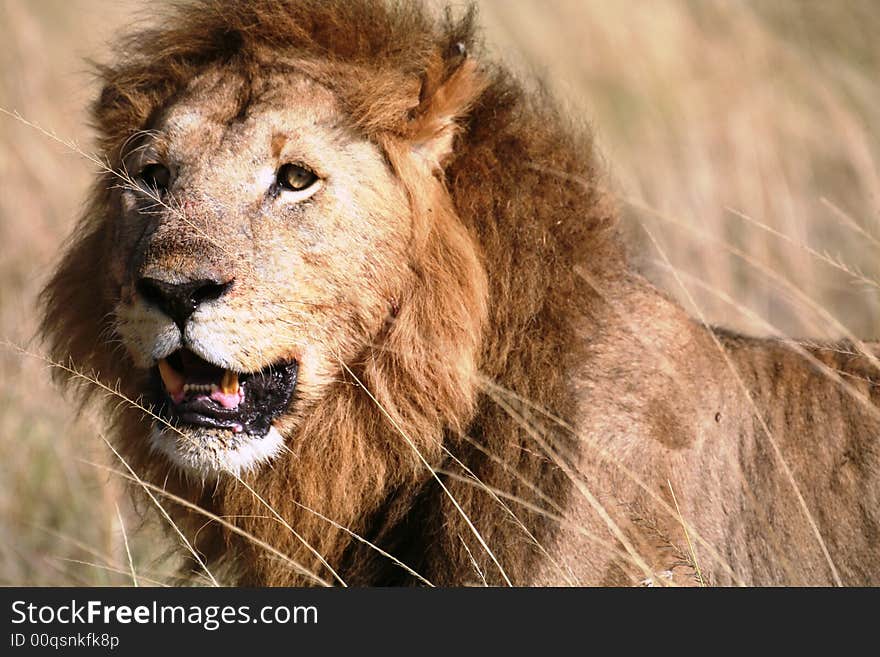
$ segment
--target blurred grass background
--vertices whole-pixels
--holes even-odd
[[[680,284],[662,264],[661,248],[708,320],[751,333],[834,338],[850,332],[863,337],[880,335],[880,174],[880,85],[880,3],[870,0],[821,1],[605,0],[487,0],[478,2],[489,52],[519,71],[542,80],[564,102],[570,113],[592,123],[619,198],[634,261],[653,280],[688,306]],[[125,525],[139,576],[169,582],[175,561],[167,552],[172,542],[131,506],[119,482],[85,461],[113,464],[98,435],[100,421],[83,416],[51,386],[45,363],[0,346],[0,585],[130,584],[121,523]],[[0,0],[0,106],[91,150],[85,109],[96,90],[85,59],[107,60],[112,37],[140,18],[144,3],[91,0]],[[77,215],[94,168],[79,155],[8,116],[0,116],[0,340],[36,348],[34,299]]]

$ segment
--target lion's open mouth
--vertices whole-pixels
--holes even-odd
[[[263,437],[269,430],[272,420],[285,411],[290,403],[296,384],[298,368],[296,361],[275,364],[253,373],[240,373],[224,369],[206,361],[187,349],[182,349],[159,361],[154,369],[154,386],[158,400],[157,409],[160,416],[176,425],[191,425],[228,430]]]

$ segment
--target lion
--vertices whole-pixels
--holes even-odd
[[[160,21],[123,39],[115,62],[98,68],[104,86],[91,111],[106,163],[57,270],[44,290],[43,330],[51,356],[118,392],[106,401],[114,451],[161,502],[192,549],[192,567],[240,585],[401,585],[880,584],[880,415],[876,346],[853,343],[819,345],[739,336],[694,319],[631,266],[618,225],[619,213],[588,129],[565,116],[547,92],[534,91],[480,52],[474,11],[437,14],[417,4],[368,0],[259,0],[230,4],[199,0],[170,7]],[[104,393],[89,383],[75,388],[84,402]]]

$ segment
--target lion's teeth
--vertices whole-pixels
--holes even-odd
[[[220,385],[220,390],[225,394],[234,394],[238,393],[239,388],[238,373],[229,370],[225,370]]]
[[[217,384],[184,384],[183,391],[186,393],[192,392],[197,393],[201,392],[208,393],[218,390]]]
[[[164,385],[169,394],[174,395],[179,393],[183,388],[184,392],[186,388],[184,377],[173,368],[165,359],[160,359],[158,363],[159,372]]]

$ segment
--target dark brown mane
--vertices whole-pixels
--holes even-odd
[[[579,270],[601,283],[623,274],[623,255],[616,236],[615,209],[601,187],[589,132],[569,125],[543,93],[529,93],[507,72],[482,59],[472,10],[457,20],[450,13],[438,19],[416,3],[357,0],[255,0],[233,4],[204,0],[174,6],[157,25],[123,41],[120,61],[99,69],[105,87],[92,112],[102,148],[113,167],[120,167],[123,147],[204,68],[221,63],[246,80],[256,79],[261,71],[297,63],[334,90],[357,128],[377,143],[410,139],[424,100],[446,78],[461,43],[487,82],[464,117],[443,180],[459,220],[479,247],[488,280],[488,314],[478,369],[487,380],[565,419],[575,410],[570,376],[583,357],[594,292]],[[429,474],[413,466],[418,475],[387,476],[381,504],[351,527],[407,563],[437,585],[475,581],[472,557],[490,582],[500,583],[500,574],[448,498]],[[542,508],[569,495],[566,478],[510,413],[486,389],[478,394],[475,409],[439,411],[427,408],[410,425],[417,431],[429,426],[443,435],[445,446],[484,483]],[[44,295],[47,311],[43,326],[54,357],[96,371],[112,386],[120,366],[103,342],[101,316],[110,312],[111,301],[97,294],[109,238],[103,228],[110,203],[107,178],[100,181],[73,245]],[[486,539],[513,582],[523,581],[538,550],[502,506],[451,459],[435,453],[448,488]],[[317,523],[328,536],[318,547],[350,584],[410,582],[404,570],[333,528]],[[243,583],[287,583],[300,581],[258,555],[261,549],[234,544],[226,532],[201,530],[197,546],[211,559],[220,560],[233,546],[241,558],[233,567]],[[256,516],[267,513],[240,491],[215,493],[210,485],[202,491],[182,481],[170,481],[167,487],[218,513],[247,509]],[[380,427],[389,443],[400,437],[363,394],[350,404],[360,415],[356,429]],[[508,398],[506,402],[544,429],[564,456],[572,440],[545,418]],[[540,543],[552,543],[552,529],[518,502],[506,502]],[[277,472],[261,492],[285,514],[286,474]],[[132,438],[123,451],[139,469],[150,471],[147,449]],[[125,412],[118,419],[120,438],[139,435],[140,412]],[[278,523],[253,520],[240,523],[257,535],[278,534]],[[181,520],[194,534],[205,522],[178,509]],[[311,492],[333,489],[334,484],[318,480]],[[351,472],[376,464],[367,460],[349,465]],[[418,384],[402,378],[396,393]],[[422,404],[431,391],[411,391]],[[332,469],[311,476],[327,478],[338,474]],[[466,418],[466,426],[457,428],[451,419]],[[149,475],[163,483],[164,470]],[[438,405],[455,403],[439,397]]]

